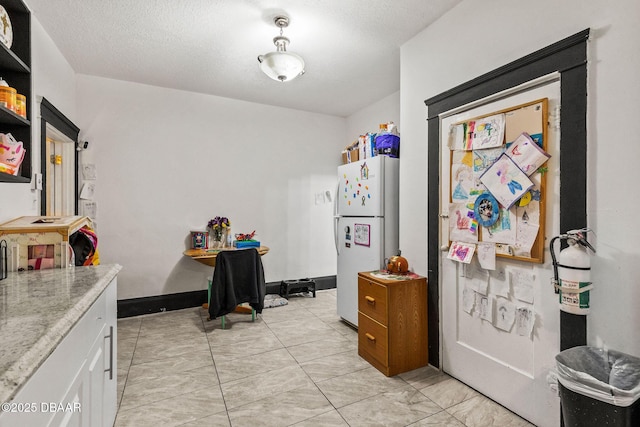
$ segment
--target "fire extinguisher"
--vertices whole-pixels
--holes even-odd
[[[589,313],[589,303],[590,291],[593,287],[590,275],[590,257],[587,251],[588,248],[595,253],[595,249],[586,239],[586,233],[591,230],[587,228],[572,230],[553,238],[550,243],[550,250],[553,262],[554,274],[552,281],[556,292],[559,296],[560,310],[574,314],[585,315]],[[569,246],[561,251],[557,260],[554,250],[554,242],[559,239],[567,240]]]

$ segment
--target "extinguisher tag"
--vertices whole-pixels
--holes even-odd
[[[567,280],[560,279],[560,284],[563,289],[579,291],[579,290],[588,286],[591,285],[591,282],[579,282]]]
[[[590,299],[590,294],[589,292],[593,287],[591,282],[579,282],[560,279],[560,286],[557,287],[560,291],[560,304],[566,306],[572,306],[578,309],[582,309],[586,310],[589,309]]]

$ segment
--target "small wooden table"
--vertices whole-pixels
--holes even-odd
[[[190,257],[192,259],[208,266],[215,267],[217,255],[222,251],[235,250],[239,250],[250,249],[248,248],[244,248],[238,249],[234,247],[229,248],[211,249],[189,249],[184,251],[183,255]],[[261,246],[254,249],[257,249],[260,256],[262,256],[269,252],[269,248],[265,246]],[[244,313],[251,312],[251,309],[243,306],[236,307],[236,312],[240,312]],[[205,303],[201,306],[205,309],[208,309],[208,303]]]
[[[243,250],[247,248],[237,249],[233,247],[231,248],[209,249],[188,249],[183,252],[184,255],[190,257],[194,260],[206,265],[214,267],[216,262],[217,254],[222,251],[233,250]],[[261,246],[256,248],[261,256],[269,252],[269,248],[265,246]]]

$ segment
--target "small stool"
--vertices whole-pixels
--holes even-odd
[[[314,299],[316,296],[316,286],[315,281],[308,279],[302,279],[298,280],[285,280],[281,281],[279,295],[287,299],[289,298],[289,294],[303,292],[312,292]]]

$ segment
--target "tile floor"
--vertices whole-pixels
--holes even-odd
[[[208,322],[206,310],[195,308],[118,320],[118,390],[119,408],[115,426],[199,426],[276,426],[449,426],[453,427],[530,426],[527,422],[462,383],[428,366],[389,379],[357,355],[357,332],[342,322],[336,314],[336,293],[333,289],[317,292],[317,298],[299,295],[291,297],[287,306],[266,309],[251,323],[250,315],[233,313],[227,317],[227,329],[221,330],[220,319]]]

